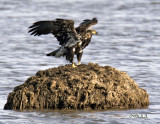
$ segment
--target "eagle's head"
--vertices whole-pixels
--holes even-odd
[[[98,32],[95,31],[97,30],[91,29],[86,30],[92,35],[98,35]]]

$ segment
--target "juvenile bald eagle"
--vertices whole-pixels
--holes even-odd
[[[65,56],[68,61],[72,63],[72,67],[76,67],[76,66],[73,61],[74,55],[75,53],[77,56],[79,66],[81,63],[81,59],[83,52],[83,50],[90,42],[93,34],[97,34],[97,32],[93,29],[88,29],[89,27],[98,23],[98,21],[95,17],[91,20],[87,19],[82,22],[78,27],[74,28],[74,21],[70,20],[62,19],[58,19],[51,21],[40,21],[33,23],[33,25],[29,27],[29,31],[31,34],[32,35],[36,36],[45,35],[51,33],[56,37],[59,42],[59,43],[61,46],[61,47],[46,55],[49,56],[53,56],[58,57]]]

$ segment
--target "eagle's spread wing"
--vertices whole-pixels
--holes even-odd
[[[98,22],[97,18],[94,18],[91,20],[88,19],[84,20],[83,21],[76,29],[76,30],[78,33],[82,33],[86,31],[87,29],[93,25],[97,24]]]
[[[94,18],[91,20],[88,19],[84,20],[83,21],[76,29],[77,33],[79,33],[81,35],[82,45],[81,44],[83,50],[86,46],[88,46],[91,40],[92,35],[92,31],[93,31],[97,32],[93,29],[87,29],[93,25],[97,24],[98,22],[97,18]]]
[[[41,21],[35,22],[32,26],[28,27],[30,28],[29,33],[30,31],[31,35],[37,36],[36,35],[40,36],[38,35],[43,35],[51,33],[55,36],[60,43],[60,45],[67,44],[64,46],[68,45],[67,46],[71,47],[77,43],[79,39],[79,37],[77,33],[74,28],[74,22],[71,20],[59,19],[55,19],[57,20],[49,21]]]

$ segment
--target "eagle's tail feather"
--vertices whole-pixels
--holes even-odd
[[[60,47],[60,48],[56,50],[51,52],[52,53],[45,54],[48,56],[53,56],[58,57],[65,56],[65,51],[67,51],[63,48],[65,47]]]
[[[48,56],[55,56],[59,49],[54,51],[52,51],[51,53],[45,54]]]

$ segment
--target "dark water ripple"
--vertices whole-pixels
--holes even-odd
[[[85,124],[108,123],[122,123],[120,124],[128,123],[132,124],[139,123],[160,123],[160,63],[160,3],[158,0],[116,0],[112,1],[108,0],[94,0],[90,1],[74,0],[60,0],[62,1],[50,0],[0,0],[0,80],[0,123],[5,124],[19,124],[23,123],[32,124],[37,123],[41,124],[48,123],[76,123],[80,124],[85,123]],[[83,19],[97,17],[99,21],[99,24],[93,27],[99,32],[99,36],[93,36],[92,43],[84,50],[84,54],[82,59],[82,63],[86,63],[90,62],[97,63],[101,65],[107,65],[118,68],[120,70],[125,71],[137,82],[139,86],[147,90],[150,100],[150,107],[143,109],[104,111],[26,111],[22,112],[14,111],[10,111],[2,110],[7,99],[7,95],[12,91],[14,87],[23,83],[29,76],[34,75],[37,71],[66,64],[67,62],[63,59],[57,59],[50,57],[46,57],[45,54],[58,47],[56,40],[53,36],[31,37],[27,32],[29,27],[33,22],[41,20],[51,20],[57,18],[66,18],[75,20],[75,26],[78,26]],[[137,114],[147,114],[148,118],[146,119],[130,118],[130,114]]]

